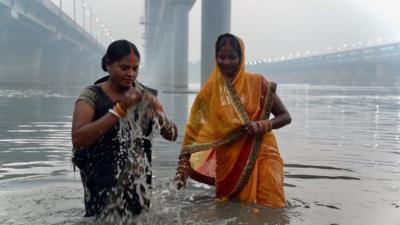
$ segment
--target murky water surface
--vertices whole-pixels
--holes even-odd
[[[214,188],[192,182],[186,190],[177,192],[171,185],[184,126],[195,91],[161,90],[160,98],[167,112],[179,127],[179,137],[176,143],[167,142],[159,138],[154,140],[153,159],[154,190],[152,208],[135,220],[137,224],[305,224],[363,224],[400,225],[400,88],[348,87],[291,85],[279,85],[278,93],[292,115],[293,121],[291,125],[276,132],[285,164],[285,189],[289,206],[284,209],[270,209],[261,207],[259,213],[254,213],[252,209],[257,206],[243,204],[236,202],[215,202],[214,197]],[[90,219],[84,218],[83,192],[78,171],[74,174],[70,160],[71,148],[70,133],[73,104],[82,87],[16,86],[0,86],[0,224],[97,224]]]

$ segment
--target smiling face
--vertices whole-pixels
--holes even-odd
[[[238,52],[231,46],[229,42],[226,42],[226,43],[218,52],[216,56],[217,65],[218,65],[220,69],[222,74],[226,76],[231,77],[235,76],[235,74],[239,66],[240,62],[240,57]]]
[[[136,79],[138,75],[139,67],[139,62],[138,57],[134,54],[130,54],[125,56],[120,60],[110,63],[107,64],[107,70],[110,74],[110,78],[112,81],[123,89],[126,89],[130,87]]]

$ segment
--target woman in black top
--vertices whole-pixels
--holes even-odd
[[[73,163],[79,167],[85,191],[85,216],[102,216],[115,212],[121,215],[129,214],[136,215],[140,213],[142,209],[149,206],[148,189],[151,183],[151,170],[147,167],[151,161],[151,142],[149,137],[158,121],[161,135],[166,139],[173,141],[177,139],[177,129],[175,124],[167,118],[160,103],[156,98],[156,91],[146,87],[136,80],[138,74],[140,55],[135,45],[125,40],[119,40],[110,44],[102,61],[102,68],[110,75],[98,80],[95,84],[84,89],[75,104],[72,126],[72,141],[74,149]],[[136,182],[138,178],[146,176],[144,184]],[[139,162],[141,158],[145,159],[145,163]],[[139,130],[135,133],[128,130]]]

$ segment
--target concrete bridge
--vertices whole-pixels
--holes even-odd
[[[100,60],[105,51],[104,42],[92,34],[92,24],[89,31],[83,27],[50,0],[0,0],[0,83],[7,83],[90,83],[101,74]],[[400,43],[383,45],[299,58],[291,58],[283,60],[262,60],[248,64],[249,70],[266,74],[271,79],[281,82],[350,85],[400,85]],[[143,77],[153,82],[162,84],[172,87],[181,87],[186,88],[188,83],[188,51],[189,13],[196,0],[145,0],[145,14],[140,22],[145,26],[144,41],[144,50]],[[213,66],[213,58],[209,56],[214,54],[214,43],[217,35],[230,31],[231,5],[231,0],[202,0],[201,82],[205,81]]]
[[[265,74],[269,79],[281,82],[294,83],[301,83],[343,85],[358,85],[391,86],[400,86],[400,43],[393,43],[382,45],[369,47],[313,56],[280,60],[267,59],[250,62],[247,67],[249,70]]]
[[[7,83],[38,83],[42,84],[63,83],[76,83],[92,81],[98,76],[101,70],[100,65],[100,60],[105,50],[103,45],[87,31],[84,29],[58,7],[49,0],[0,0],[0,82],[4,84]]]
[[[162,84],[173,87],[179,87],[186,88],[188,84],[188,51],[189,13],[196,0],[145,0],[145,13],[141,22],[145,27],[144,39],[145,43],[144,76],[153,81],[157,81]],[[204,82],[213,68],[213,58],[211,57],[214,53],[214,44],[218,34],[230,32],[231,10],[231,0],[202,0],[201,57],[201,81]]]

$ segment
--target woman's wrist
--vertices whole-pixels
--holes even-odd
[[[187,162],[190,158],[190,154],[183,154],[179,155],[178,159],[181,160],[187,160]]]
[[[270,132],[272,129],[272,122],[269,120],[259,120],[261,121],[257,121],[257,123],[261,129],[261,132]]]
[[[163,126],[167,121],[166,115],[162,112],[158,111],[156,112],[156,116],[160,125]]]

